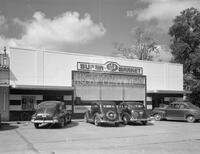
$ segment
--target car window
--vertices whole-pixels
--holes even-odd
[[[180,104],[180,109],[187,109],[188,107],[186,105],[182,104]]]
[[[172,103],[174,104],[170,104],[168,108],[173,109],[179,109],[179,106],[181,106],[177,103]]]
[[[178,104],[174,104],[174,109],[179,109],[180,105]]]

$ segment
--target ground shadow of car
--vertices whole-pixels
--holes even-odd
[[[71,121],[71,122],[67,124],[63,127],[61,127],[58,125],[55,124],[51,125],[53,124],[48,124],[40,127],[39,129],[47,129],[45,128],[52,129],[60,129],[71,128],[75,127],[79,125],[79,123],[75,121]]]
[[[7,123],[1,123],[0,131],[6,131],[15,129],[20,128],[16,125],[15,125]]]
[[[144,126],[142,127],[147,126],[153,126],[154,124],[155,123],[149,122],[145,125],[141,124],[143,123],[130,122],[129,121],[128,125],[133,126]]]
[[[164,119],[161,121],[165,121],[173,123],[173,122],[176,123],[176,122],[181,123],[189,123],[187,121],[179,120],[168,120]],[[200,120],[196,120],[193,124],[199,123],[200,125]],[[160,120],[159,122],[161,122]],[[190,124],[192,124],[191,122]]]
[[[125,127],[127,125],[121,124],[120,124],[117,126],[113,124],[102,123],[101,126],[102,127],[106,127],[104,128],[109,127],[117,127],[115,128]]]

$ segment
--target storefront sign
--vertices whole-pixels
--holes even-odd
[[[97,86],[101,85],[108,86],[134,86],[135,88],[136,84],[138,86],[144,86],[145,84],[145,77],[143,76],[134,75],[116,74],[103,73],[89,72],[74,71],[73,74],[73,85],[93,85]]]
[[[9,85],[9,68],[8,55],[6,54],[0,54],[0,85]]]
[[[114,62],[110,62],[110,61],[103,64],[92,63],[78,62],[77,65],[77,70],[86,71],[104,72],[112,72],[121,73],[134,74],[141,75],[143,74],[143,70],[142,67],[123,66],[118,64],[119,63]]]
[[[74,106],[74,113],[84,113],[92,107],[88,105],[80,105],[78,106]]]

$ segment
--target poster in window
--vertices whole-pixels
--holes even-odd
[[[36,100],[35,96],[22,96],[22,110],[24,110],[31,111],[35,109],[34,107],[36,102]]]

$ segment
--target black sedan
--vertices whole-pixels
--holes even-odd
[[[93,102],[90,109],[87,111],[86,112],[84,117],[86,122],[91,122],[98,126],[103,123],[111,124],[115,124],[113,125],[118,126],[121,121],[115,102],[105,102],[101,101],[103,102]]]
[[[153,110],[151,115],[154,116],[155,120],[159,121],[160,120],[164,119],[169,120],[183,120],[189,122],[195,122],[195,121],[200,119],[200,108],[196,106],[189,102],[173,102],[168,105],[163,107],[155,108]]]
[[[146,110],[143,104],[139,102],[124,102],[120,104],[119,107],[120,114],[122,118],[122,120],[125,125],[129,123],[130,122],[135,122],[142,123],[144,125],[148,124],[147,123],[150,119],[146,112]]]
[[[34,123],[35,128],[39,128],[41,125],[48,124],[57,124],[61,127],[64,127],[66,123],[72,122],[71,121],[71,111],[66,110],[66,106],[65,106],[64,102],[58,101],[44,101],[39,104],[37,109],[35,113],[32,116],[31,122]]]

